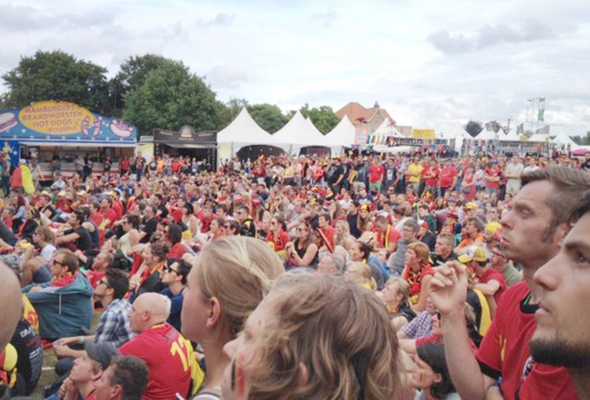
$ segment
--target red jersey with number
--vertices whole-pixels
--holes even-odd
[[[191,380],[192,345],[173,327],[167,323],[153,327],[143,332],[125,344],[120,349],[120,353],[125,356],[135,356],[145,361],[149,370],[149,379],[148,386],[143,399],[148,400],[167,400],[176,399],[176,393],[180,394],[184,398],[188,398]]]
[[[532,310],[528,310],[524,303],[530,294],[530,290],[525,282],[521,282],[505,292],[497,309],[496,317],[480,346],[477,357],[484,373],[493,378],[502,377],[501,389],[505,400],[535,400],[539,399],[548,400],[572,400],[577,399],[575,387],[567,370],[534,362],[530,356],[529,345],[530,340],[535,330],[536,324]]]

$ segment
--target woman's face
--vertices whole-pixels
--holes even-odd
[[[228,400],[232,400],[247,399],[248,397],[252,373],[257,366],[255,365],[256,361],[255,355],[260,353],[260,349],[261,343],[257,340],[268,329],[264,329],[273,322],[272,303],[272,299],[267,297],[258,306],[249,317],[244,326],[244,330],[239,334],[237,338],[227,343],[224,347],[224,351],[231,361],[229,366],[226,368],[222,385],[222,398]]]
[[[183,293],[184,297],[181,315],[181,320],[182,332],[185,337],[192,341],[201,341],[205,338],[207,331],[207,323],[211,310],[211,300],[206,298],[199,285],[194,267],[188,275],[187,286]]]
[[[415,267],[419,266],[419,262],[417,255],[415,251],[409,248],[406,252],[406,263],[408,266]]]
[[[304,239],[308,237],[309,236],[309,232],[308,228],[304,223],[297,228],[297,231],[299,239]]]

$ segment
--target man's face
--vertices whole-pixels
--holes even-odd
[[[77,384],[90,382],[91,381],[95,381],[100,375],[100,365],[88,357],[84,351],[83,355],[75,359],[74,362],[73,367],[70,374],[70,378]]]
[[[590,303],[590,214],[586,214],[574,226],[564,240],[559,253],[536,272],[534,276],[535,282],[539,285],[537,295],[540,301],[539,308],[534,316],[538,324],[531,343],[531,354],[539,362],[571,368],[578,368],[587,367],[590,359],[590,338],[588,334],[590,327],[590,313],[584,312],[584,308]]]
[[[442,238],[438,238],[436,241],[435,248],[436,253],[440,255],[445,255],[449,254],[452,250],[450,246],[448,244],[447,240],[446,240]]]
[[[147,322],[148,316],[147,317],[148,311],[142,303],[139,297],[133,304],[129,316],[130,326],[133,332],[140,333],[144,330],[147,325],[146,320]]]
[[[501,222],[503,227],[501,242],[504,255],[508,258],[521,263],[525,266],[534,265],[541,266],[557,253],[558,247],[552,229],[557,229],[551,223],[553,213],[547,204],[547,200],[554,187],[547,181],[535,181],[524,186],[511,201],[508,211],[503,216]]]
[[[52,261],[51,268],[52,276],[58,278],[56,277],[60,277],[63,275],[67,272],[67,267],[63,262],[63,258],[64,258],[63,254],[59,254],[53,257],[55,258]]]
[[[121,398],[118,396],[121,391],[120,385],[112,386],[111,382],[113,375],[114,366],[109,366],[103,373],[98,381],[96,382],[94,395],[95,395],[96,400],[109,400],[117,398]]]
[[[407,241],[415,239],[415,233],[414,229],[410,227],[404,226],[402,229],[402,239]]]

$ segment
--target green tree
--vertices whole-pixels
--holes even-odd
[[[252,117],[263,129],[272,134],[280,129],[287,123],[288,119],[282,112],[278,106],[269,104],[256,104],[248,107],[248,110]]]
[[[303,116],[310,119],[319,131],[325,134],[329,132],[338,124],[340,120],[333,111],[331,107],[327,106],[322,106],[315,108],[310,109],[308,104],[305,104],[300,110]]]
[[[180,62],[166,60],[161,66],[149,72],[143,84],[139,87],[131,90],[126,97],[126,106],[123,116],[126,120],[136,125],[142,135],[150,135],[155,128],[178,130],[184,125],[190,125],[196,130],[215,130],[219,128],[224,105],[216,100],[216,95],[200,78],[190,73],[187,67]]]
[[[33,102],[45,100],[56,100],[73,102],[100,113],[109,114],[112,108],[109,96],[109,88],[105,68],[83,60],[78,60],[73,56],[61,51],[44,52],[39,50],[33,57],[22,57],[17,67],[5,74],[2,78],[8,88],[8,92],[4,101],[5,105],[12,107],[24,107]]]
[[[172,61],[161,56],[152,54],[147,54],[140,56],[131,56],[121,64],[119,73],[109,82],[110,91],[113,103],[115,109],[121,113],[125,107],[125,98],[129,92],[142,86],[150,72],[162,66],[168,61]]]

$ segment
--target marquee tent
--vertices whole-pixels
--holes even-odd
[[[499,136],[499,140],[502,142],[520,142],[521,140],[520,136],[515,131],[511,130],[506,134],[500,133]]]
[[[337,125],[328,133],[323,137],[323,139],[327,146],[334,147],[351,147],[358,143],[355,143],[356,137],[356,129],[346,114]]]
[[[284,151],[288,151],[288,147],[277,145],[271,142],[272,136],[258,125],[250,115],[245,107],[243,108],[235,119],[225,128],[217,133],[218,155],[218,161],[226,160],[236,155],[242,148],[250,146],[271,145],[278,147]]]

